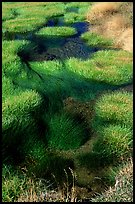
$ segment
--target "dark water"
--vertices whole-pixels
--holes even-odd
[[[5,40],[28,40],[34,43],[38,47],[38,51],[30,60],[34,61],[43,60],[53,60],[57,59],[64,60],[71,57],[86,59],[88,58],[90,54],[99,50],[98,48],[94,48],[90,47],[85,43],[81,40],[80,35],[89,30],[90,24],[86,22],[79,22],[71,24],[65,23],[64,21],[64,17],[62,16],[58,16],[60,17],[56,17],[49,19],[47,23],[43,26],[39,28],[32,32],[27,32],[26,34],[5,32],[3,36]],[[49,35],[51,36],[45,37],[39,37],[35,35],[35,32],[44,27],[53,27],[56,26],[66,26],[75,28],[77,32],[76,34],[69,37],[56,37]],[[74,12],[78,12],[76,8],[70,10],[70,8],[68,11],[74,10]],[[44,53],[44,57],[39,55],[43,54],[41,53]]]

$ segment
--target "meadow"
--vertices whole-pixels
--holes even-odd
[[[2,2],[2,9],[2,202],[54,202],[58,201],[65,202],[80,202],[84,201],[93,202],[133,201],[132,174],[133,132],[133,58],[131,33],[132,25],[132,15],[128,15],[132,5],[127,2],[105,2],[99,3],[87,2],[46,2]],[[108,21],[104,22],[104,33],[102,29],[103,19],[107,17],[113,28],[109,34]],[[122,23],[117,31],[116,18]],[[128,42],[124,41],[126,37]]]

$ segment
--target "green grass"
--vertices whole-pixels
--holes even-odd
[[[113,45],[113,41],[105,38],[97,34],[93,33],[92,33],[89,31],[81,35],[81,37],[84,41],[85,42],[90,46],[99,48],[103,48],[112,47]]]
[[[121,85],[121,84],[130,82],[132,78],[133,69],[132,66],[132,54],[128,52],[124,51],[116,51],[110,50],[108,51],[99,51],[93,54],[90,59],[89,59],[85,61],[78,59],[72,58],[68,60],[66,60],[66,64],[67,68],[68,69],[75,73],[80,75],[85,78],[91,80],[95,80],[99,82],[104,82],[113,85]]]
[[[73,23],[78,22],[85,21],[86,17],[86,13],[89,7],[92,3],[88,2],[82,2],[84,3],[80,2],[70,2],[72,3],[67,3],[66,5],[66,9],[78,8],[78,11],[76,12],[68,12],[64,14],[64,21],[67,23]]]
[[[35,49],[34,45],[31,45],[28,41],[24,40],[19,40],[13,41],[15,40],[9,41],[4,40],[3,42],[2,40],[2,50],[3,48],[2,57],[2,72],[3,76],[10,78],[15,81],[20,75],[27,75],[27,70],[26,66],[22,63],[22,61],[18,55],[18,53],[22,53],[22,55],[25,55],[28,59],[28,57],[30,53],[35,51]],[[24,46],[25,48],[25,54],[23,54]]]
[[[66,13],[64,16],[64,22],[67,23],[71,23],[80,22],[85,20],[85,16],[82,14],[75,13],[69,12],[71,13]]]
[[[15,18],[16,16],[15,15],[15,11],[10,9],[11,8],[6,8],[2,7],[2,21],[3,21]]]
[[[58,36],[63,36],[61,37],[71,36],[75,34],[76,34],[76,32],[75,28],[67,27],[66,26],[62,27],[58,27],[54,26],[56,27],[48,27],[41,29],[37,32],[37,35],[46,36],[55,36],[53,37]]]
[[[20,11],[18,11],[20,14],[20,18],[25,18],[30,17],[28,18],[32,17],[31,18],[35,17],[38,18],[43,18],[47,19],[61,15],[64,13],[64,9],[62,5],[62,8],[59,4],[56,6],[51,6],[47,7],[49,6],[41,7],[42,6],[38,7],[25,7],[18,10]],[[40,9],[40,13],[39,11]]]
[[[7,20],[7,21],[3,23],[2,31],[4,32],[19,33],[26,33],[30,31],[33,31],[39,27],[44,25],[47,21],[45,18],[43,18],[32,16],[34,17],[24,18],[19,18],[19,17],[15,19],[9,20]]]
[[[72,118],[68,117],[64,114],[60,115],[56,115],[50,119],[49,127],[50,129],[47,136],[48,144],[51,147],[57,149],[69,150],[70,149],[75,149],[79,147],[84,143],[85,139],[85,135],[83,131],[83,127],[82,127],[73,120]]]
[[[8,165],[3,165],[2,172],[2,202],[22,202],[26,201],[30,202],[37,201],[42,202],[44,201],[44,197],[43,194],[45,194],[48,190],[48,184],[44,181],[40,179],[38,179],[36,180],[27,176],[26,175],[26,174],[21,172],[21,171],[16,169],[12,166]]]
[[[132,93],[122,92],[117,92],[113,93],[103,94],[98,100],[95,105],[95,116],[93,122],[93,127],[95,130],[97,135],[98,135],[97,139],[93,145],[93,151],[97,158],[104,163],[107,162],[112,162],[119,159],[124,156],[128,155],[131,153],[132,143],[132,137],[133,131],[132,133],[133,123],[133,95]]]
[[[122,157],[127,155],[129,156],[131,152],[132,142],[132,132],[130,129],[120,125],[107,125],[109,126],[102,127],[98,127],[97,129],[97,133],[99,136],[97,140],[93,145],[93,151],[99,161],[100,160],[100,158],[103,163],[104,164],[110,163],[118,160]]]
[[[19,87],[16,87],[13,83],[11,79],[7,77],[3,76],[2,77],[2,102],[3,102],[9,97],[12,95],[13,96],[17,95],[23,90]]]
[[[17,1],[14,5],[10,3],[10,4],[3,3],[3,10],[6,11],[6,9],[10,9],[8,10],[12,11],[12,9],[16,9],[14,10],[18,13],[20,21],[24,19],[35,19],[36,22],[31,22],[31,23],[39,25],[39,22],[41,22],[41,20],[43,21],[44,19],[44,23],[46,23],[45,19],[47,19],[61,15],[65,14],[64,13],[65,8],[63,3],[60,3],[56,4],[52,2],[47,2],[49,3],[43,2],[39,2],[41,3],[35,2],[32,3],[32,4],[28,2],[23,2],[17,3]],[[30,24],[30,22],[28,21],[26,22]],[[32,24],[30,27],[32,28]],[[40,9],[40,13],[39,11]],[[5,17],[7,17],[6,15]],[[38,22],[36,21],[40,21]]]
[[[17,175],[16,171],[10,166],[4,165],[2,171],[2,198],[3,202],[14,202],[19,196],[23,191],[22,187],[26,181],[25,177],[22,174],[23,179]]]
[[[95,107],[96,117],[95,121],[96,123],[95,128],[97,125],[98,124],[113,123],[117,124],[124,125],[131,128],[133,127],[133,95],[132,93],[124,92],[114,92],[116,93],[111,93],[105,94],[100,97],[96,103]]]
[[[2,107],[2,131],[3,139],[2,137],[3,145],[3,154],[6,155],[7,148],[13,157],[12,152],[12,151],[16,151],[18,152],[20,147],[23,140],[27,141],[31,136],[38,134],[38,125],[37,123],[38,119],[36,119],[40,116],[35,115],[41,111],[40,109],[42,104],[42,100],[39,94],[34,91],[24,91],[26,92],[21,92],[16,96],[11,96],[11,95],[3,102]]]

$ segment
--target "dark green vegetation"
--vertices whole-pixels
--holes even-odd
[[[50,2],[17,2],[15,3],[3,3],[3,16],[2,67],[2,148],[3,170],[3,201],[11,201],[25,200],[22,195],[24,190],[26,192],[32,186],[28,179],[44,178],[61,186],[67,182],[67,175],[70,188],[71,188],[73,176],[70,169],[76,173],[76,181],[78,186],[85,187],[91,189],[91,193],[86,195],[90,197],[104,189],[104,184],[108,186],[114,184],[116,172],[118,171],[117,164],[126,159],[132,155],[132,118],[133,112],[132,107],[133,93],[119,90],[125,86],[132,83],[132,53],[120,50],[113,50],[112,42],[92,33],[88,33],[87,26],[84,21],[87,10],[93,3],[85,2],[58,3]],[[33,188],[37,199],[42,197],[41,192],[37,193],[37,187]],[[95,181],[95,177],[100,177],[101,182]],[[40,200],[44,201],[44,197]]]

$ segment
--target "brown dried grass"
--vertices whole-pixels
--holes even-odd
[[[98,22],[97,21],[97,20],[99,21],[100,19],[106,16],[113,14],[115,12],[117,12],[120,4],[113,2],[99,2],[94,4],[93,4],[92,8],[90,10],[87,15],[87,20],[91,22],[92,23]]]
[[[87,15],[87,20],[94,25],[90,29],[91,31],[104,36],[104,37],[113,39],[115,42],[115,47],[118,48],[132,52],[133,52],[133,31],[132,20],[131,16],[132,16],[133,5],[128,3],[129,4],[118,2],[102,2],[98,3],[95,3],[90,10]]]

